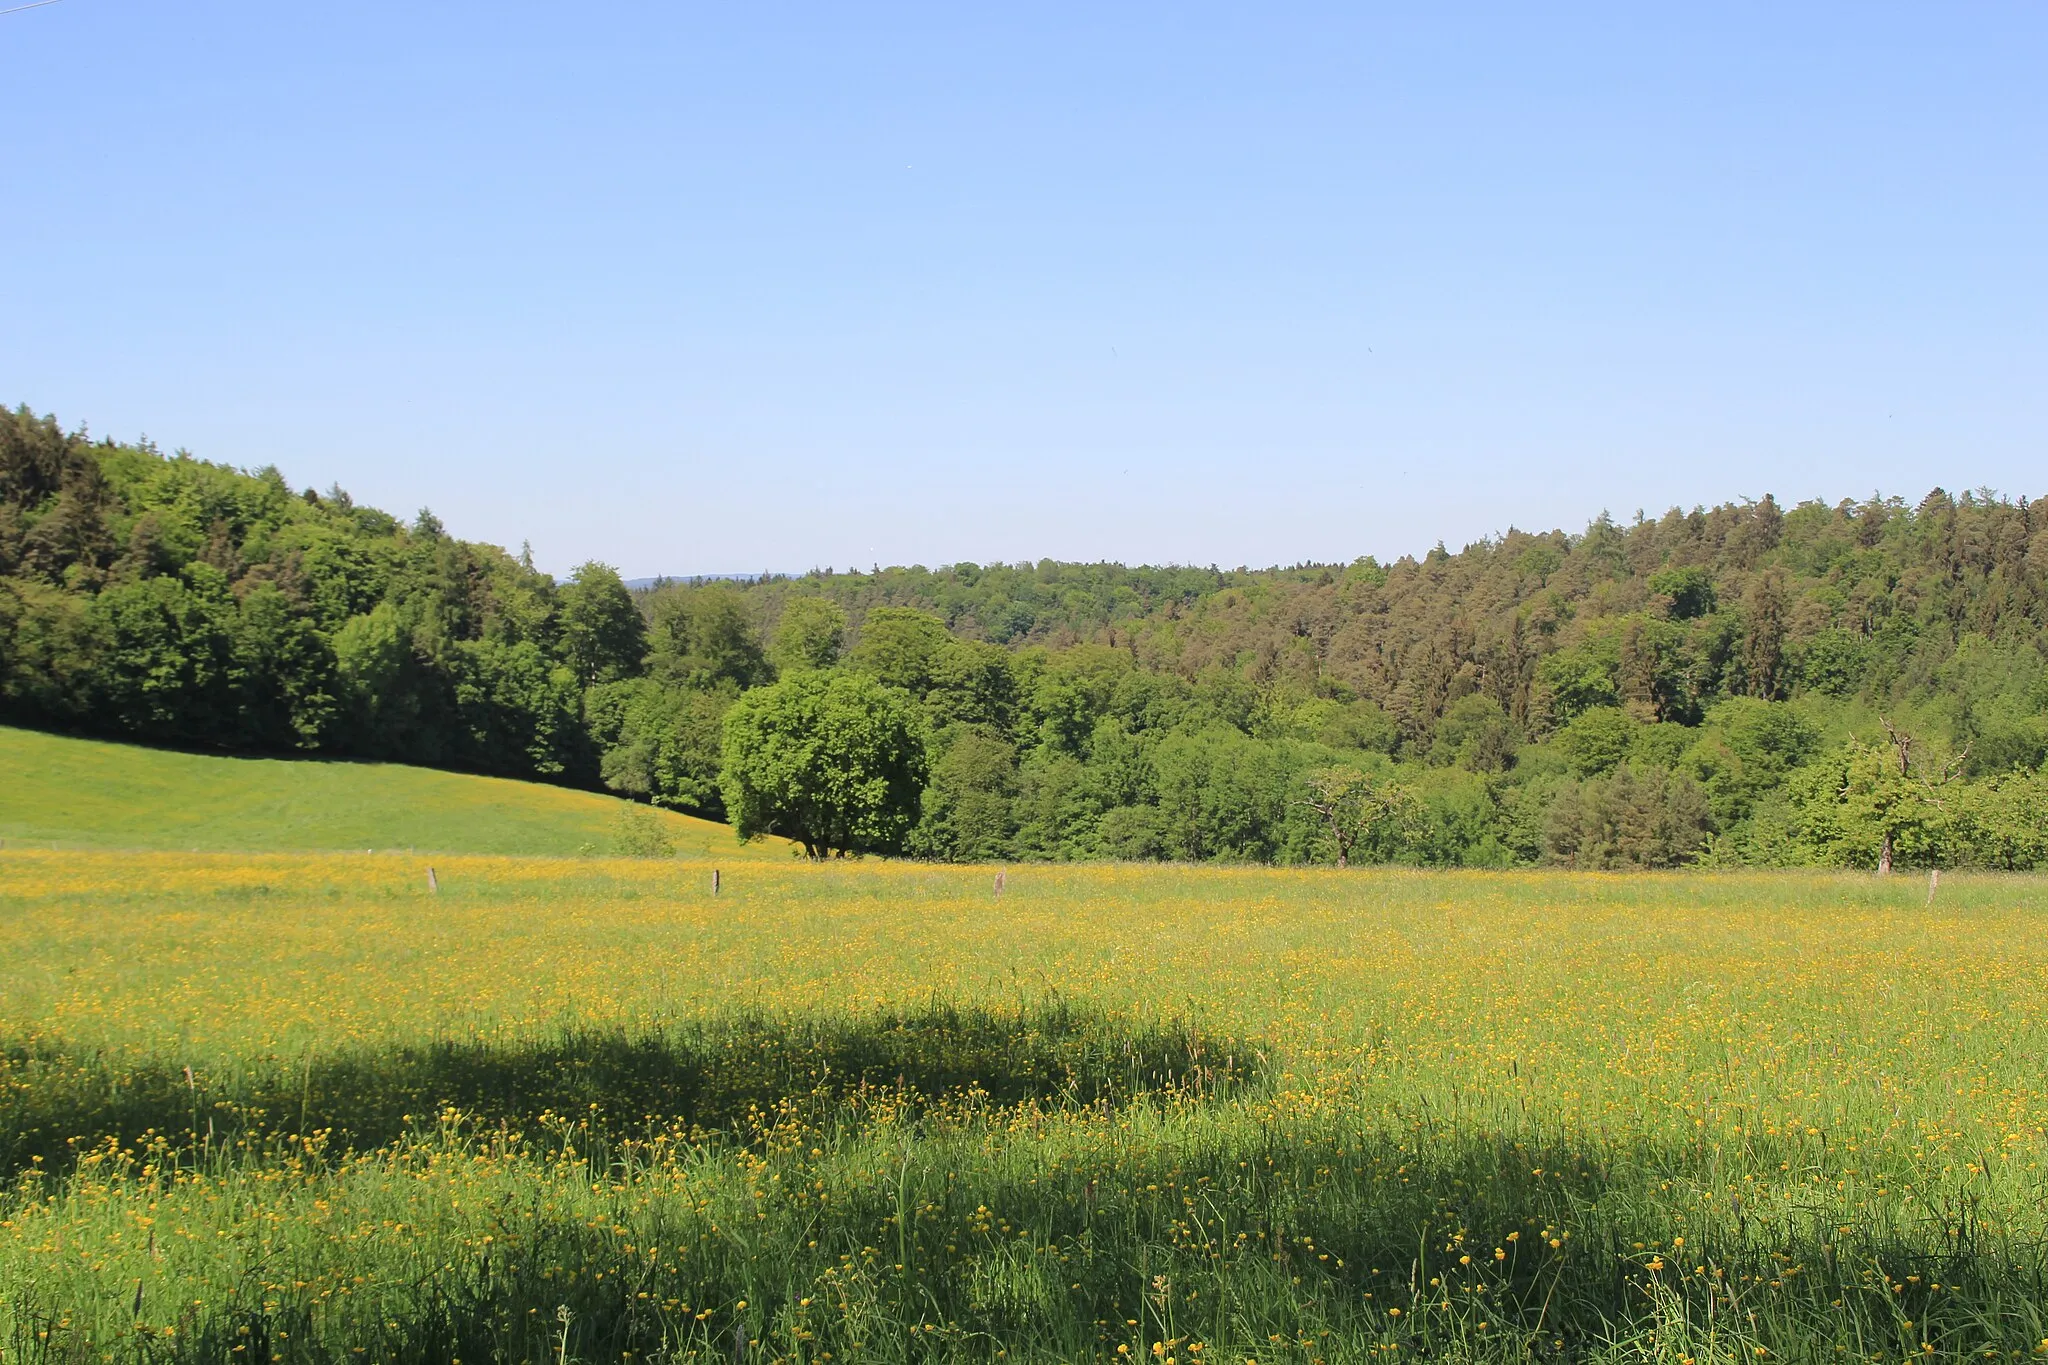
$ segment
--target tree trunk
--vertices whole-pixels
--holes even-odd
[[[1883,836],[1881,845],[1878,872],[1879,876],[1887,876],[1892,872],[1893,856],[1893,841],[1891,832],[1887,830]]]

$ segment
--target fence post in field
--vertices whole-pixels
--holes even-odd
[[[427,882],[430,893],[434,894],[438,894],[438,881],[434,868],[429,866],[427,870]]]
[[[721,878],[719,869],[713,868],[711,876],[711,893],[715,896],[719,894]]]
[[[999,900],[1002,896],[1005,888],[1006,876],[1005,870],[999,869],[995,876],[994,883],[994,897]]]
[[[1931,868],[1928,893],[1927,904],[1932,905],[1938,887],[1939,873],[1939,868]]]

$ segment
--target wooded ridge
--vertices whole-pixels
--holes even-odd
[[[1433,864],[1667,866],[1690,862],[2048,864],[2048,511],[1989,491],[1781,506],[1771,497],[1540,534],[1519,531],[1415,558],[1255,570],[1055,563],[896,569],[627,588],[611,568],[587,564],[561,584],[499,548],[457,540],[427,511],[407,523],[331,491],[293,490],[275,467],[243,472],[144,445],[96,441],[25,409],[0,413],[0,716],[11,722],[197,748],[374,757],[594,786],[721,818],[737,785],[729,732],[771,733],[768,691],[742,726],[727,713],[742,696],[815,671],[863,678],[899,700],[889,723],[918,748],[890,770],[915,807],[866,824],[855,848],[945,858],[1389,859]]]

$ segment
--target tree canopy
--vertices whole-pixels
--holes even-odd
[[[766,742],[769,699],[867,697],[920,739],[915,762],[888,746],[838,750],[855,784],[880,771],[891,815],[841,839],[828,820],[819,848],[963,859],[1100,858],[1652,867],[1690,863],[1883,865],[1957,864],[2031,868],[2048,862],[2048,509],[1984,492],[1781,506],[1771,497],[1542,533],[1513,530],[1452,552],[1262,569],[1040,563],[895,568],[628,589],[611,567],[586,563],[560,583],[500,549],[459,540],[429,511],[405,520],[357,504],[341,489],[294,491],[276,468],[238,471],[144,444],[96,441],[25,409],[0,413],[0,720],[191,747],[358,755],[588,785],[716,818],[772,789],[727,777],[728,713]],[[1334,772],[1403,794],[1400,817],[1358,824]]]
[[[723,728],[723,796],[735,828],[742,840],[768,833],[794,839],[813,859],[834,854],[900,851],[917,819],[928,759],[916,713],[906,694],[859,675],[810,671],[748,693],[726,712]]]

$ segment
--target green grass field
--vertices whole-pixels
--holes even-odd
[[[1012,869],[1000,901],[984,868],[772,860],[736,866],[718,897],[684,864],[652,859],[440,857],[438,892],[406,855],[57,852],[8,848],[0,872],[0,1348],[11,1361],[1232,1361],[1979,1361],[2048,1355],[2048,882],[2016,878],[1908,879],[1829,874],[1642,876],[1048,866]]]
[[[775,839],[741,847],[725,826],[567,788],[389,764],[205,756],[0,727],[0,841],[44,847],[264,851],[395,850],[545,856],[610,851],[638,823],[653,821],[682,858],[724,860],[788,856],[788,844]]]

